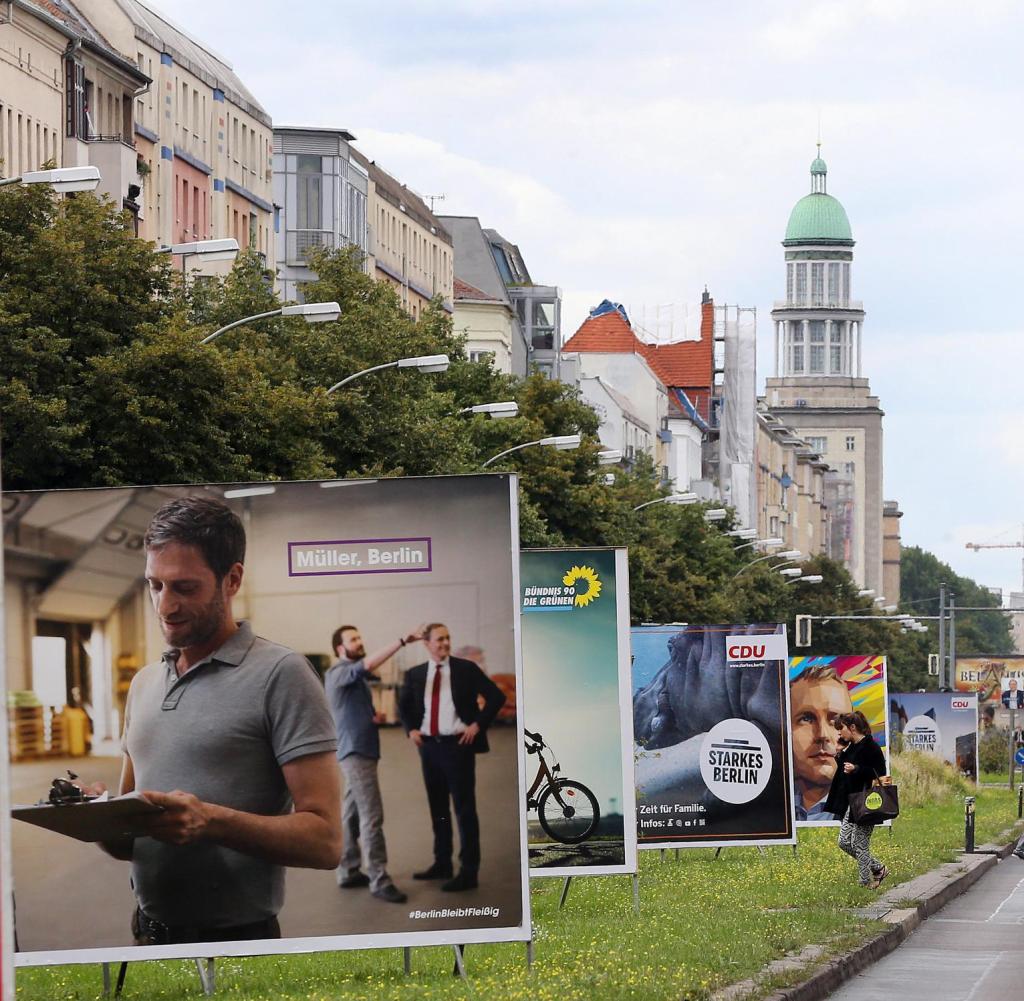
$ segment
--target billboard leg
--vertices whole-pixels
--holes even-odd
[[[103,998],[109,998],[111,989],[110,963],[102,963],[102,970],[103,992]]]
[[[453,975],[459,975],[463,980],[467,978],[464,962],[464,950],[465,946],[453,945],[452,947],[454,951],[455,959],[455,967],[453,970]]]
[[[123,961],[120,966],[114,994],[115,998],[120,997],[122,992],[126,976],[128,965],[128,961]]]
[[[203,989],[205,995],[210,996],[214,993],[215,987],[215,958],[209,958],[205,960],[205,967],[203,960],[196,958],[195,962],[197,970]]]
[[[526,942],[526,963],[528,971],[532,969],[534,954],[534,946],[532,938]]]
[[[639,874],[632,874],[633,906],[634,914],[640,914],[640,901],[639,878]]]
[[[403,962],[404,974],[407,976],[411,975],[411,947],[403,947]]]
[[[564,881],[559,904],[559,911],[564,907],[570,888],[572,877],[570,876],[566,876]]]
[[[720,856],[722,851],[722,847],[720,846],[716,848],[714,858],[716,861]]]

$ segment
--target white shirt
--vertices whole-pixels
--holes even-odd
[[[458,735],[466,731],[466,726],[456,713],[451,690],[451,674],[450,663],[447,659],[439,664],[433,660],[429,661],[424,696],[424,714],[421,733],[430,736],[445,736]],[[442,669],[438,711],[438,733],[433,733],[430,728],[432,695],[435,675],[439,667]]]

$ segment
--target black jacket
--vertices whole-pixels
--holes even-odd
[[[868,789],[877,777],[887,774],[887,767],[883,751],[869,734],[858,742],[852,743],[837,756],[837,767],[826,802],[826,809],[841,818],[845,815],[850,795]],[[848,762],[854,764],[854,770],[847,775],[844,766]]]
[[[499,687],[487,676],[475,662],[453,656],[449,658],[452,697],[457,716],[467,726],[475,722],[480,728],[480,733],[472,745],[478,754],[489,750],[486,731],[505,702],[506,697]],[[429,663],[425,662],[409,669],[405,675],[399,697],[399,712],[405,732],[422,729],[425,707],[425,692]],[[482,695],[485,705],[480,709],[478,699]]]

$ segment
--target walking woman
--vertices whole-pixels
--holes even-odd
[[[860,884],[875,889],[889,874],[889,869],[870,854],[870,840],[875,825],[854,823],[850,818],[849,795],[869,789],[876,778],[886,774],[887,769],[883,753],[872,737],[870,725],[861,711],[854,711],[837,716],[835,721],[843,748],[837,755],[837,766],[826,803],[826,810],[842,817],[838,844],[840,849],[858,861]]]

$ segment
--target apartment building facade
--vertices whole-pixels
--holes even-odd
[[[273,183],[273,150],[271,118],[224,58],[142,0],[75,0],[79,9],[116,49],[126,55],[153,83],[135,95],[131,118],[142,178],[140,235],[162,246],[205,239],[234,237],[242,248],[250,248],[259,253],[271,271],[275,265]]]
[[[368,174],[367,235],[367,265],[370,273],[379,280],[385,280],[395,288],[406,311],[416,320],[435,296],[440,295],[443,307],[449,312],[453,310],[454,252],[451,236],[439,217],[434,214],[421,197],[359,151],[352,149],[352,157]]]
[[[301,285],[316,278],[309,264],[309,252],[318,248],[333,250],[352,245],[366,255],[368,250],[368,172],[353,158],[350,143],[355,137],[348,130],[283,126],[274,129],[274,200],[279,209],[279,219],[275,236],[279,292],[285,300],[302,300]]]

